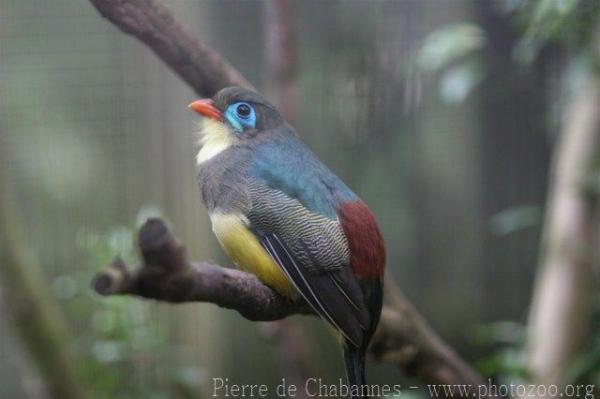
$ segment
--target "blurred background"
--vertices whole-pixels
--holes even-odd
[[[588,49],[598,32],[599,3],[593,0],[403,1],[309,1],[288,3],[284,22],[292,38],[287,49],[295,54],[284,83],[294,99],[285,109],[293,125],[316,154],[368,203],[380,222],[388,247],[388,267],[395,282],[439,334],[486,376],[519,373],[523,368],[524,330],[541,249],[540,235],[548,190],[551,158],[566,103],[596,64]],[[213,377],[228,377],[232,382],[277,384],[286,373],[267,325],[247,321],[235,313],[207,304],[170,305],[128,297],[101,298],[90,289],[91,277],[117,253],[134,263],[136,229],[148,216],[163,215],[187,247],[192,259],[210,259],[229,266],[214,237],[196,185],[194,161],[198,120],[185,106],[198,96],[147,48],[103,19],[87,1],[0,0],[0,171],[15,200],[12,214],[27,240],[22,243],[32,271],[1,266],[0,289],[5,294],[0,313],[0,398],[47,397],[47,381],[36,366],[48,348],[26,333],[28,304],[16,303],[8,292],[29,278],[40,297],[30,299],[48,307],[61,332],[55,339],[70,352],[83,389],[95,398],[165,398],[210,397]],[[217,51],[276,103],[281,101],[281,90],[273,79],[272,36],[274,2],[169,0],[162,2],[202,41]],[[304,332],[314,373],[333,383],[344,374],[339,351],[321,323],[314,318],[294,317],[291,321]],[[600,355],[595,322],[577,379],[599,382]],[[410,381],[391,365],[369,364],[369,383],[406,383]]]

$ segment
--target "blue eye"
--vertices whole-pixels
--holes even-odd
[[[256,128],[256,113],[253,107],[249,103],[245,102],[238,102],[230,105],[227,109],[224,115],[237,132],[242,132],[246,128]]]

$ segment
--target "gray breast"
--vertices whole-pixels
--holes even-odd
[[[247,171],[251,153],[248,148],[241,146],[233,146],[220,153],[200,166],[198,176],[198,182],[201,192],[203,201],[208,211],[211,212],[217,210],[227,213],[234,212],[240,212],[245,214],[249,205],[249,200],[247,184]]]

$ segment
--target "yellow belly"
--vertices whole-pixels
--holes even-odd
[[[298,294],[296,289],[273,259],[263,247],[255,235],[247,228],[247,220],[243,215],[212,213],[210,216],[212,222],[213,230],[218,240],[225,251],[235,264],[243,270],[255,275],[267,285],[274,289],[282,295],[295,300]]]

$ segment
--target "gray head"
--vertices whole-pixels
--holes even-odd
[[[219,91],[212,99],[206,99],[195,101],[189,107],[203,116],[226,124],[234,133],[240,137],[250,138],[255,136],[262,131],[271,130],[283,125],[285,122],[283,118],[275,107],[259,94],[250,90],[238,87],[229,87]]]

